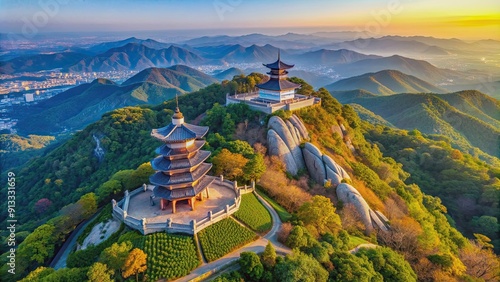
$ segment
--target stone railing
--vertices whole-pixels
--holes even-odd
[[[207,216],[197,221],[196,219],[191,220],[189,224],[175,223],[170,218],[165,222],[148,222],[147,218],[138,219],[132,216],[128,215],[128,206],[131,198],[139,193],[151,190],[149,185],[145,185],[130,192],[126,191],[123,199],[117,202],[113,199],[112,201],[113,211],[112,213],[114,218],[123,222],[129,227],[138,230],[143,234],[147,234],[164,231],[168,233],[185,233],[193,235],[207,227],[230,216],[238,210],[241,203],[241,195],[255,191],[255,182],[252,182],[252,186],[243,185],[238,187],[236,181],[232,182],[224,179],[222,175],[213,181],[218,185],[234,191],[236,196],[232,205],[227,205],[222,209],[216,212],[212,211],[208,212]]]

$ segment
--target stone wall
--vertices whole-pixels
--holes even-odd
[[[222,176],[214,181],[220,186],[230,189],[234,189],[236,196],[232,205],[227,205],[222,209],[215,212],[213,211],[208,212],[207,216],[197,221],[194,219],[188,224],[184,224],[176,223],[169,219],[165,222],[160,222],[150,223],[147,218],[138,219],[127,214],[128,206],[130,198],[142,192],[149,190],[149,186],[142,186],[136,189],[131,192],[125,191],[125,197],[117,203],[113,198],[112,203],[113,209],[112,214],[115,219],[123,222],[129,227],[138,230],[144,235],[157,232],[178,233],[184,233],[193,235],[207,227],[230,216],[238,210],[241,203],[241,195],[255,191],[255,184],[253,181],[251,186],[237,186],[237,182],[226,181]]]

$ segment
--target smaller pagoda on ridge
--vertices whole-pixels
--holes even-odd
[[[258,89],[259,93],[259,98],[272,101],[283,102],[287,100],[291,100],[295,98],[295,90],[301,86],[300,84],[297,84],[287,80],[288,69],[294,68],[294,65],[290,65],[282,62],[280,56],[280,52],[278,52],[278,56],[277,60],[273,63],[267,64],[262,64],[271,70],[267,73],[269,76],[269,80],[261,84],[255,85]]]
[[[196,199],[203,200],[203,193],[209,198],[209,187],[215,179],[206,175],[213,165],[203,162],[212,154],[208,151],[200,150],[205,143],[205,140],[201,139],[207,133],[209,128],[205,126],[198,126],[183,122],[184,118],[177,105],[174,115],[170,124],[162,128],[152,130],[151,135],[164,143],[155,152],[160,155],[151,161],[152,168],[157,172],[150,177],[150,183],[154,185],[153,196],[160,198],[160,207],[163,211],[171,202],[172,213],[176,213],[176,204],[180,201],[186,201],[190,206],[192,211],[195,209],[195,203]]]

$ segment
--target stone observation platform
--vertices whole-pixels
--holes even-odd
[[[156,232],[181,233],[195,234],[206,227],[228,217],[234,213],[239,209],[242,194],[249,193],[254,190],[254,183],[250,186],[244,186],[238,187],[236,182],[224,180],[223,177],[217,177],[205,176],[213,179],[209,187],[210,191],[210,198],[195,199],[203,204],[198,205],[196,210],[191,210],[191,205],[186,202],[179,202],[175,213],[170,209],[159,209],[161,199],[152,197],[153,193],[154,185],[144,185],[131,192],[126,191],[123,199],[118,202],[116,200],[112,200],[114,218],[123,222],[129,227],[137,230],[144,234],[148,234]]]
[[[267,114],[271,114],[278,110],[283,110],[292,111],[322,103],[321,102],[321,98],[302,95],[296,93],[296,89],[301,87],[300,85],[290,81],[287,78],[288,73],[287,69],[291,69],[295,66],[287,64],[281,61],[280,54],[278,52],[278,59],[274,63],[268,64],[264,64],[264,66],[270,69],[268,80],[264,80],[263,83],[256,85],[257,90],[258,91],[240,94],[236,94],[232,96],[226,95],[226,106],[231,104],[240,103],[247,104],[251,109],[263,112]]]
[[[229,96],[228,94],[226,97],[226,106],[231,104],[242,103],[247,104],[251,109],[269,114],[271,114],[276,111],[281,110],[292,111],[322,103],[321,102],[321,99],[316,97],[308,96],[297,94],[294,95],[294,98],[284,101],[273,101],[259,98],[259,92],[251,92],[249,93],[237,94]]]

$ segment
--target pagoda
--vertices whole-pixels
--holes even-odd
[[[271,70],[271,71],[266,74],[269,74],[269,80],[263,83],[256,85],[259,90],[259,98],[264,100],[268,100],[276,102],[286,102],[287,100],[291,100],[295,98],[295,89],[299,88],[300,84],[293,83],[287,80],[288,69],[294,68],[294,65],[290,65],[285,63],[281,61],[280,56],[280,52],[278,52],[278,58],[276,62],[269,64],[262,64]]]
[[[150,177],[150,183],[154,185],[153,196],[160,198],[160,207],[163,211],[170,202],[172,205],[172,213],[176,213],[176,205],[178,201],[187,201],[191,208],[191,210],[195,210],[195,203],[196,199],[203,200],[203,191],[209,198],[209,186],[214,180],[214,178],[206,175],[213,165],[203,162],[212,154],[208,151],[200,150],[205,143],[205,140],[201,139],[208,131],[208,127],[189,124],[184,122],[184,118],[177,105],[174,115],[170,124],[162,128],[152,130],[151,135],[165,144],[157,148],[156,153],[160,155],[151,161],[152,168],[157,172]]]

